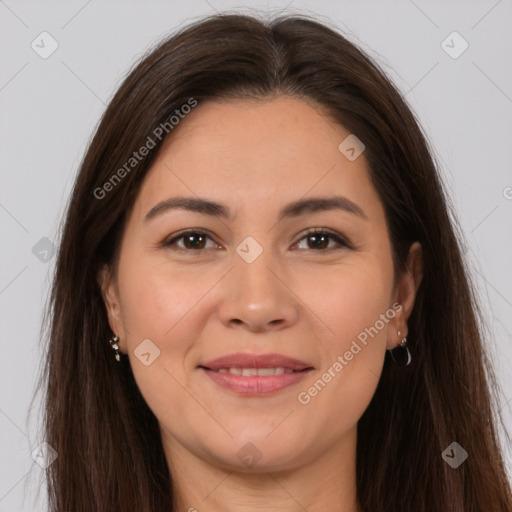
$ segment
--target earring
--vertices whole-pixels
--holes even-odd
[[[113,335],[110,339],[109,342],[111,346],[112,349],[116,352],[115,354],[115,358],[119,363],[120,361],[119,346],[118,344],[119,338],[117,335]]]
[[[407,337],[404,336],[401,340],[399,346],[393,350],[389,349],[390,355],[394,363],[402,367],[408,366],[412,360],[411,354],[407,346]],[[400,354],[399,360],[395,359],[394,352],[398,350]],[[401,332],[398,330],[398,336],[401,336]]]

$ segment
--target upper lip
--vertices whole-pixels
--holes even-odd
[[[270,368],[281,367],[297,371],[312,368],[310,365],[303,361],[276,353],[262,354],[238,353],[233,353],[200,364],[199,367],[204,367],[213,370],[218,370],[224,368]]]

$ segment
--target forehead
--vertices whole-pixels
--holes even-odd
[[[351,162],[339,148],[340,144],[352,134],[327,115],[320,106],[311,101],[287,96],[272,99],[254,100],[206,101],[198,105],[174,128],[144,180],[137,199],[138,207],[145,212],[155,203],[172,195],[209,196],[242,208],[249,202],[263,209],[273,201],[288,202],[309,195],[343,194],[371,209],[371,201],[379,201],[371,183],[364,154]]]

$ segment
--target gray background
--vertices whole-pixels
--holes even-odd
[[[512,171],[512,66],[512,0],[458,1],[303,1],[238,3],[220,0],[191,0],[175,2],[109,2],[105,1],[29,2],[0,0],[0,167],[1,177],[0,200],[1,249],[0,282],[1,348],[0,367],[0,512],[44,510],[44,490],[37,503],[35,492],[42,471],[30,454],[43,440],[37,430],[38,410],[29,418],[27,413],[41,356],[39,333],[42,312],[54,266],[50,241],[57,243],[59,223],[81,158],[104,107],[133,63],[158,39],[195,18],[227,9],[296,12],[305,14],[316,13],[318,19],[339,27],[347,36],[378,60],[404,94],[416,113],[435,150],[460,222],[467,249],[467,256],[490,328],[489,350],[495,361],[502,392],[498,400],[508,428],[512,432],[512,339]],[[469,43],[468,50],[453,59],[440,44],[455,30]],[[31,42],[49,50],[50,39],[40,40],[45,30],[58,42],[58,49],[45,60],[32,49]],[[452,54],[462,49],[462,41],[452,37],[446,40]],[[512,453],[506,448],[508,471],[512,476]]]

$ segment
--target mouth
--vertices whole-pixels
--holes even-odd
[[[263,355],[238,353],[226,356],[198,365],[198,369],[202,370],[211,380],[223,389],[242,396],[262,396],[274,394],[283,389],[298,383],[309,373],[314,370],[312,366],[300,360],[277,354],[267,354]]]
[[[240,352],[222,356],[213,360],[203,362],[198,366],[213,371],[222,371],[221,373],[231,372],[236,375],[243,375],[243,373],[238,373],[239,370],[246,373],[244,376],[250,376],[259,375],[253,371],[265,370],[269,372],[272,370],[279,373],[286,373],[305,370],[313,366],[301,360],[280,354],[273,353],[263,354],[246,353]],[[262,374],[265,375],[272,375],[273,373]]]
[[[198,367],[203,369],[216,372],[222,374],[228,374],[246,377],[260,376],[262,377],[296,373],[305,372],[312,369],[311,367],[305,368],[301,370],[294,370],[289,368],[283,367],[248,368],[241,368],[233,367],[214,369],[203,366]]]

